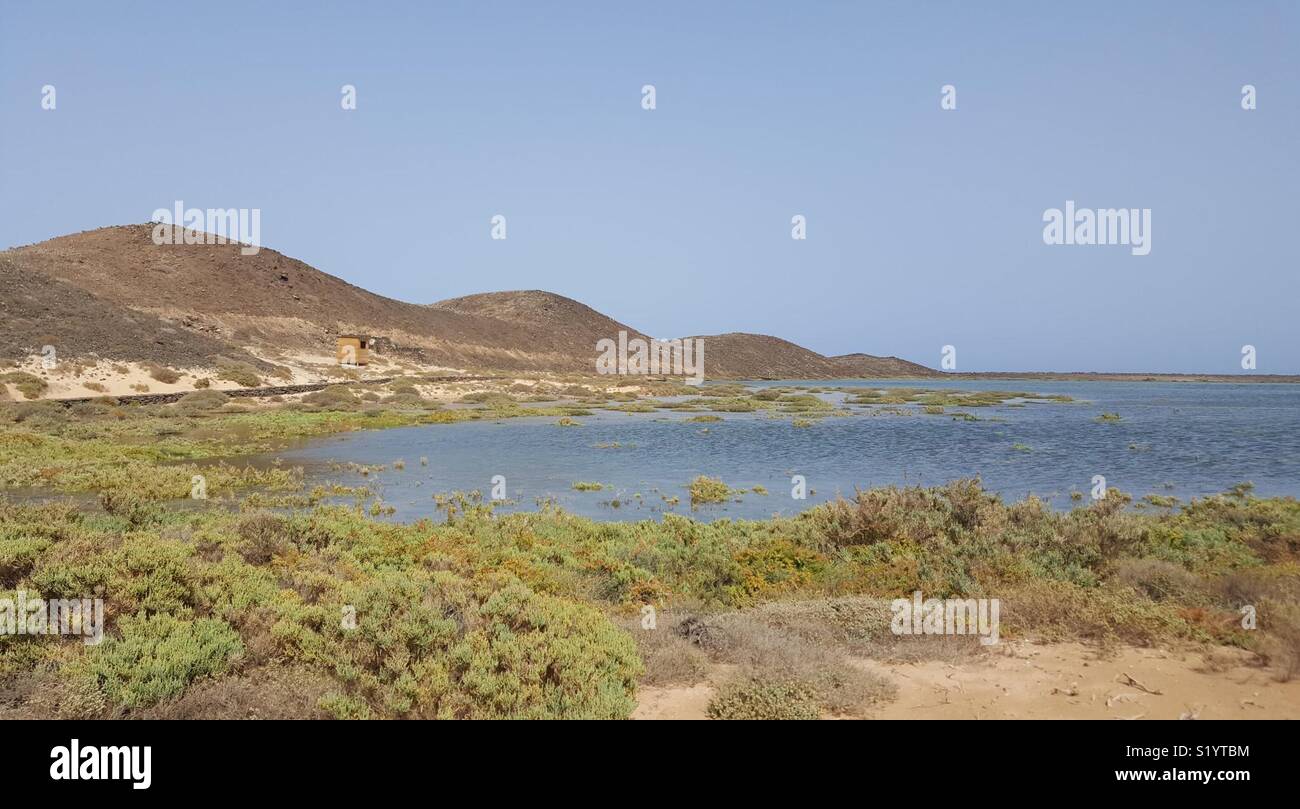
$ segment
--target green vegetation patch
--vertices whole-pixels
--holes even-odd
[[[701,475],[693,479],[688,485],[691,502],[693,507],[703,504],[727,502],[734,494],[732,489],[720,480]]]
[[[107,638],[68,669],[72,678],[86,678],[92,687],[98,688],[109,704],[126,708],[145,707],[181,693],[190,684],[199,678],[224,673],[244,649],[238,635],[226,622],[213,619],[183,620],[167,614],[156,614],[151,616],[124,616],[117,624],[118,633]]]
[[[219,358],[217,362],[218,367],[216,379],[231,381],[243,387],[248,388],[259,387],[263,384],[257,369],[247,363],[241,361]]]

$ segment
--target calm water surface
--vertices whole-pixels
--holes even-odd
[[[982,419],[973,423],[938,415],[871,415],[873,407],[851,405],[852,417],[827,417],[805,429],[763,413],[719,414],[725,421],[705,424],[685,421],[695,414],[666,410],[651,414],[596,413],[578,418],[582,427],[560,428],[553,418],[474,422],[359,432],[322,439],[276,456],[307,469],[309,480],[370,485],[403,521],[437,515],[432,494],[476,490],[489,494],[495,474],[505,476],[510,510],[537,508],[537,498],[551,499],[571,512],[608,520],[654,518],[666,510],[707,519],[791,514],[854,489],[893,484],[938,485],[957,478],[980,476],[987,488],[1015,500],[1032,493],[1068,508],[1072,490],[1088,495],[1093,475],[1104,475],[1109,485],[1140,496],[1153,493],[1183,498],[1218,492],[1244,480],[1254,482],[1258,494],[1300,496],[1300,385],[1264,384],[981,381],[889,382],[752,382],[753,386],[791,385],[1024,390],[1042,394],[1067,394],[1078,401],[962,409]],[[691,510],[685,485],[698,474],[716,477],[736,488],[766,487],[767,496],[747,492],[740,501]],[[367,478],[332,468],[332,462],[389,466]],[[804,475],[811,492],[803,502],[791,498],[791,476]],[[601,482],[606,488],[599,492],[574,491],[574,481]],[[1102,412],[1120,413],[1121,422],[1097,423]],[[671,507],[663,497],[680,497],[680,504]],[[391,466],[398,459],[406,461],[404,471]],[[822,395],[838,403],[843,394]]]

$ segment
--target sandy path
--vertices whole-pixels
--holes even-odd
[[[707,683],[688,687],[643,688],[638,691],[638,704],[632,715],[632,719],[707,719],[706,708],[715,688]]]
[[[930,661],[913,664],[895,664],[856,659],[855,664],[886,676],[898,685],[898,699],[869,711],[870,719],[1035,719],[1058,718],[1101,719],[1177,719],[1185,715],[1203,719],[1240,718],[1300,718],[1300,679],[1280,684],[1270,671],[1249,665],[1249,655],[1235,649],[1215,649],[1216,671],[1205,667],[1204,653],[1124,647],[1102,657],[1095,648],[1077,644],[1038,645],[1016,642],[960,663]],[[690,687],[642,689],[633,719],[702,719],[715,687],[710,683]]]

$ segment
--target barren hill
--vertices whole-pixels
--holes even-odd
[[[550,363],[562,364],[566,357],[549,355],[558,346],[542,332],[503,333],[499,322],[389,299],[367,291],[266,247],[254,255],[240,255],[240,245],[154,245],[151,224],[106,228],[62,237],[4,252],[19,270],[43,275],[82,289],[120,307],[152,314],[185,329],[208,334],[229,344],[332,353],[334,335],[347,332],[371,332],[389,338],[397,350],[436,364],[502,368],[544,367]]]
[[[935,376],[941,373],[923,365],[892,356],[882,357],[859,353],[827,357],[838,369],[839,375],[845,377],[890,377]]]
[[[780,338],[753,333],[729,333],[697,337],[705,342],[704,365],[708,378],[809,378],[926,376],[938,374],[933,369],[893,357],[878,357],[861,353],[832,357],[827,357]],[[610,318],[579,302],[553,293],[534,290],[514,292],[482,293],[432,304],[436,308],[490,317],[518,326],[539,327],[548,332],[562,331],[575,339],[574,350],[593,357],[596,340],[616,337],[620,330],[626,330],[630,337],[647,337],[644,333]]]
[[[294,355],[330,356],[339,333],[358,332],[379,335],[383,352],[420,364],[478,370],[593,372],[597,341],[626,329],[632,337],[645,335],[572,299],[539,290],[477,294],[423,306],[379,296],[264,246],[256,255],[241,255],[239,244],[154,245],[152,223],[86,231],[0,252],[0,302],[6,315],[0,334],[7,356],[37,351],[36,334],[65,354],[93,354],[107,359],[144,360],[187,366],[210,364],[215,356],[240,356],[245,348],[292,364]],[[935,373],[899,360],[858,355],[831,359],[780,339],[760,335],[729,334],[706,338],[706,377],[822,377]]]
[[[725,333],[727,334],[701,336],[705,346],[704,365],[708,377],[793,379],[798,378],[827,378],[839,375],[838,369],[824,356],[783,339],[766,335],[743,333]]]
[[[442,301],[429,305],[431,309],[478,318],[486,318],[506,329],[520,329],[548,335],[551,340],[562,341],[562,345],[585,363],[584,370],[593,367],[597,340],[616,339],[620,331],[626,331],[630,337],[647,337],[638,330],[615,320],[573,299],[541,290],[527,290],[476,294]]]
[[[176,326],[153,315],[108,302],[70,283],[36,273],[20,270],[11,256],[0,253],[0,356],[13,360],[40,352],[45,344],[54,346],[58,354],[68,357],[102,357],[107,359],[189,366],[197,360],[209,364],[221,356],[253,362],[243,351],[220,340]]]

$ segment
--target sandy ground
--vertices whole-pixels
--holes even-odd
[[[1280,718],[1300,719],[1300,679],[1281,684],[1271,671],[1251,665],[1248,653],[1228,648],[1199,652],[1124,647],[1103,655],[1094,647],[1071,643],[1044,645],[1015,642],[959,663],[931,661],[903,665],[857,659],[853,663],[884,675],[898,685],[897,699],[868,711],[868,719],[1171,719]],[[710,682],[688,687],[642,688],[633,719],[703,719],[715,686],[727,673],[716,671]]]
[[[195,383],[202,378],[208,379],[210,390],[232,390],[242,387],[235,382],[217,379],[218,368],[174,368],[182,376],[173,383],[163,383],[151,377],[149,368],[139,363],[100,361],[57,362],[53,368],[44,367],[40,356],[31,356],[0,371],[16,370],[31,373],[45,380],[48,386],[39,399],[92,398],[98,396],[126,396],[150,393],[185,393],[196,389]],[[421,396],[440,402],[453,402],[468,393],[508,391],[516,395],[542,394],[561,399],[560,390],[574,383],[567,378],[548,374],[535,374],[516,378],[502,377],[491,381],[446,383],[416,383]],[[249,353],[291,372],[291,377],[262,374],[263,386],[277,386],[348,381],[338,375],[338,365],[333,355],[298,353],[268,353],[246,346]],[[445,375],[468,374],[467,370],[438,366],[420,366],[375,354],[367,367],[347,369],[357,381],[407,375]],[[636,385],[612,385],[600,380],[589,385],[594,391],[641,393],[643,389]],[[14,384],[0,384],[0,401],[27,401]]]
[[[61,399],[103,396],[126,396],[150,393],[186,393],[197,389],[195,384],[199,378],[209,379],[209,388],[215,390],[234,390],[242,387],[233,381],[217,379],[218,370],[214,368],[175,368],[180,377],[175,383],[163,383],[151,377],[149,369],[135,362],[60,363],[53,369],[44,368],[38,360],[29,360],[10,370],[19,370],[34,374],[45,380],[48,386],[39,399]],[[346,381],[335,377],[327,376],[324,371],[333,367],[328,358],[320,358],[315,365],[282,365],[292,371],[291,378],[263,374],[263,385],[270,386],[307,384],[327,381]],[[389,363],[376,362],[356,373],[360,379],[388,376],[401,372]],[[14,384],[1,385],[7,392],[9,401],[27,401]]]
[[[222,390],[240,387],[235,382],[214,379],[215,370],[174,368],[182,376],[174,383],[166,384],[152,378],[148,369],[137,363],[101,361],[97,363],[59,363],[52,369],[43,368],[39,360],[32,359],[22,363],[15,369],[34,374],[45,380],[48,386],[40,398],[45,399],[81,398],[107,395],[120,396],[156,393],[188,392],[194,390],[196,380],[204,377],[209,378],[212,389]],[[6,386],[10,401],[27,401],[13,384]],[[96,388],[86,387],[86,383],[94,384]]]

